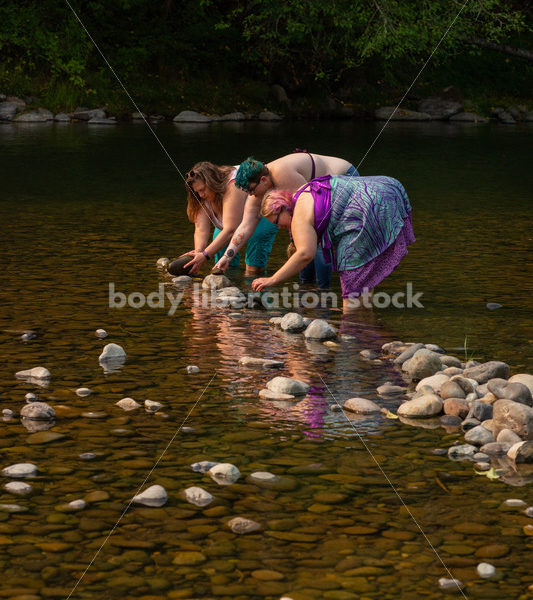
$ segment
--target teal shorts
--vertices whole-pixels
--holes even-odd
[[[265,268],[277,233],[280,229],[263,216],[259,222],[247,243],[246,249],[245,262],[247,265],[261,268]],[[238,253],[230,263],[230,267],[238,267],[240,263],[240,253]],[[226,250],[227,246],[216,254],[215,261],[218,262]],[[213,240],[220,233],[221,229],[215,228],[213,235]]]

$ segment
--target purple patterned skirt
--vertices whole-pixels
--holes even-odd
[[[356,269],[343,271],[339,271],[342,293],[342,298],[355,297],[360,296],[366,289],[371,290],[390,274],[407,254],[407,246],[415,242],[415,238],[413,230],[411,212],[404,220],[404,224],[397,237],[393,243],[384,251],[378,256]]]

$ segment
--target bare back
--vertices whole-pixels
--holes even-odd
[[[286,187],[292,182],[289,174],[297,174],[303,179],[302,183],[310,181],[313,174],[313,167],[311,155],[315,164],[315,170],[314,177],[321,177],[329,174],[334,175],[344,175],[350,167],[351,163],[341,158],[316,154],[311,154],[300,152],[287,155],[268,163],[268,167],[272,179],[273,187],[278,188],[285,189],[292,192],[297,190],[293,185]]]

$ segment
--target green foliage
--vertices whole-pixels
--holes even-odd
[[[180,105],[182,98],[194,98],[204,107],[237,108],[245,90],[234,89],[247,84],[252,104],[265,105],[270,83],[281,83],[294,95],[300,93],[310,97],[318,91],[323,95],[358,81],[364,94],[381,94],[380,89],[404,88],[424,63],[463,6],[462,0],[293,0],[286,2],[271,0],[69,0],[73,8],[110,64],[128,87],[134,85],[143,97],[167,111]],[[4,0],[0,6],[0,86],[11,93],[40,93],[53,104],[100,103],[130,108],[106,64],[65,1],[52,0]],[[531,37],[531,0],[470,0],[432,59],[428,74],[438,66],[442,74],[454,73],[451,66],[459,56],[466,67],[480,65],[488,53],[471,44],[473,38],[524,45]],[[525,63],[513,58],[518,71]]]

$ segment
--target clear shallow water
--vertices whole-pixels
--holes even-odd
[[[32,497],[20,499],[2,492],[0,503],[17,503],[29,509],[23,513],[0,512],[0,556],[5,588],[45,597],[67,597],[107,534],[200,395],[206,390],[186,422],[195,432],[179,433],[148,481],[165,485],[171,501],[162,509],[130,508],[72,597],[105,598],[279,597],[288,592],[295,598],[441,598],[436,579],[447,574],[348,422],[330,406],[358,394],[373,398],[377,384],[402,378],[387,365],[374,365],[359,359],[358,352],[393,340],[437,342],[462,358],[466,335],[469,357],[506,360],[515,372],[531,370],[532,279],[530,274],[531,214],[530,128],[396,124],[387,129],[359,170],[364,174],[388,174],[401,179],[411,197],[417,243],[382,288],[395,293],[410,281],[423,295],[424,310],[383,309],[368,318],[342,319],[339,311],[308,311],[305,315],[331,318],[344,333],[355,336],[336,350],[305,346],[301,338],[271,331],[266,311],[246,311],[242,319],[196,307],[187,299],[170,318],[165,310],[108,308],[108,282],[114,282],[117,291],[151,293],[164,279],[154,267],[158,256],[174,256],[189,248],[192,230],[185,217],[183,184],[144,126],[88,129],[84,126],[1,127],[2,171],[0,214],[2,225],[0,347],[1,405],[19,411],[31,386],[14,380],[15,371],[43,364],[53,373],[50,385],[38,393],[58,410],[54,431],[66,437],[42,444],[16,420],[1,425],[1,465],[32,461],[41,468]],[[503,499],[519,496],[532,505],[531,486],[513,488],[474,474],[471,463],[453,463],[431,454],[433,447],[447,447],[461,436],[441,429],[416,429],[382,417],[353,422],[452,573],[466,582],[468,597],[526,598],[530,575],[531,539],[521,530],[530,520],[517,510],[502,511]],[[357,164],[381,126],[373,124],[300,123],[292,124],[230,124],[207,127],[161,125],[156,130],[183,172],[200,159],[234,164],[250,153],[267,158],[283,154],[298,146],[347,157]],[[294,405],[259,400],[256,393],[273,374],[237,367],[237,359],[247,353],[285,360],[285,373],[313,383],[313,394]],[[204,459],[236,463],[244,477],[236,484],[223,488],[187,466]],[[124,369],[106,376],[96,361],[104,343],[93,336],[100,326],[129,353]],[[126,415],[114,403],[124,396],[163,402],[168,419],[140,412]],[[244,478],[258,469],[289,477],[294,490],[264,490]],[[179,500],[178,492],[191,484],[206,487],[217,499],[204,511]],[[261,533],[238,538],[224,523],[237,514],[262,523]],[[62,513],[56,507],[97,490],[109,495],[77,513]],[[502,575],[497,581],[481,581],[474,568],[487,552]],[[198,564],[173,564],[178,552],[201,552]],[[24,344],[17,330],[36,329],[39,338]],[[271,267],[283,263],[283,237],[277,243]],[[82,385],[93,389],[93,395],[80,400],[73,391]],[[96,420],[80,416],[86,411],[104,411],[108,417]],[[201,374],[187,377],[184,366],[198,363]],[[505,308],[490,313],[485,302],[498,301]],[[80,460],[83,451],[99,455],[93,461]]]

